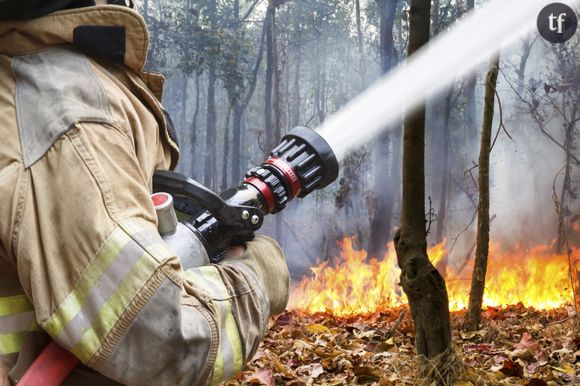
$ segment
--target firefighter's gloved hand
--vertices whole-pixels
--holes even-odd
[[[242,264],[252,270],[265,288],[269,298],[270,308],[270,314],[275,314],[283,311],[287,304],[289,295],[290,281],[290,277],[287,265],[282,250],[276,241],[264,235],[257,235],[254,239],[246,244],[246,251],[234,259],[224,259],[221,264]],[[235,252],[231,254],[239,253],[239,249]]]
[[[223,258],[226,259],[235,259],[241,257],[246,251],[246,247],[245,243],[242,245],[234,245],[229,247],[226,251]]]
[[[253,240],[255,237],[255,233],[252,231],[244,231],[234,234],[231,239],[230,244],[230,245],[235,246],[244,245],[248,242]]]

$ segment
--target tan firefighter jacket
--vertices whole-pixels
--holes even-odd
[[[137,13],[125,7],[101,6],[62,11],[32,21],[0,23],[0,382],[17,382],[51,337],[82,361],[64,384],[195,385],[215,384],[236,374],[253,355],[266,330],[269,313],[282,311],[288,299],[289,274],[279,247],[271,240],[261,236],[249,243],[244,257],[219,264],[184,270],[157,233],[155,212],[150,197],[153,170],[174,168],[179,153],[159,102],[163,78],[143,72],[149,37],[143,20]]]

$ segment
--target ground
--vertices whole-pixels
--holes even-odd
[[[239,373],[236,379],[226,383],[227,386],[250,385],[286,385],[290,386],[321,385],[430,385],[416,374],[413,325],[406,308],[397,308],[388,312],[344,319],[338,319],[328,314],[309,315],[298,311],[289,311],[271,319],[269,332],[255,357],[244,372]],[[544,311],[536,311],[519,305],[501,309],[489,308],[484,311],[482,329],[468,333],[459,330],[464,312],[452,313],[453,339],[457,361],[454,369],[457,375],[456,386],[479,385],[580,385],[580,322],[571,307]]]

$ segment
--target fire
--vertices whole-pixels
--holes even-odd
[[[324,262],[312,269],[313,276],[304,278],[292,292],[290,303],[293,308],[302,309],[308,312],[329,312],[337,316],[350,316],[383,311],[406,303],[406,298],[399,284],[400,271],[392,243],[388,247],[388,251],[382,259],[368,259],[365,250],[357,250],[353,248],[353,239],[346,238],[340,242],[341,256],[332,263]],[[498,307],[519,303],[538,309],[549,309],[569,304],[573,302],[569,276],[568,259],[566,254],[554,254],[552,245],[540,245],[529,248],[518,246],[510,250],[503,250],[496,242],[490,244],[486,285],[483,302],[485,307],[490,306]],[[461,268],[447,267],[446,280],[451,311],[467,308],[473,262],[472,258],[469,263]],[[445,241],[430,248],[428,252],[431,261],[435,266],[447,253]],[[572,252],[575,256],[580,251],[575,247]]]

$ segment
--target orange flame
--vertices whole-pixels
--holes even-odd
[[[314,276],[304,278],[293,290],[290,302],[292,308],[301,309],[311,313],[318,312],[329,312],[337,316],[349,316],[379,312],[406,303],[406,298],[398,283],[400,272],[392,243],[388,247],[386,255],[381,259],[367,259],[367,252],[353,249],[353,239],[345,238],[340,242],[341,256],[331,264],[325,261],[312,269]],[[530,248],[519,246],[510,251],[502,250],[498,244],[492,242],[490,245],[486,285],[483,302],[484,307],[491,306],[497,307],[520,303],[538,309],[549,309],[572,303],[572,291],[569,279],[567,254],[555,254],[551,245],[540,245]],[[473,259],[459,272],[454,271],[453,267],[448,267],[446,278],[450,309],[459,310],[467,307],[469,295]],[[431,262],[435,265],[448,254],[444,242],[430,248],[428,252]],[[574,248],[573,254],[579,253],[578,248]]]

